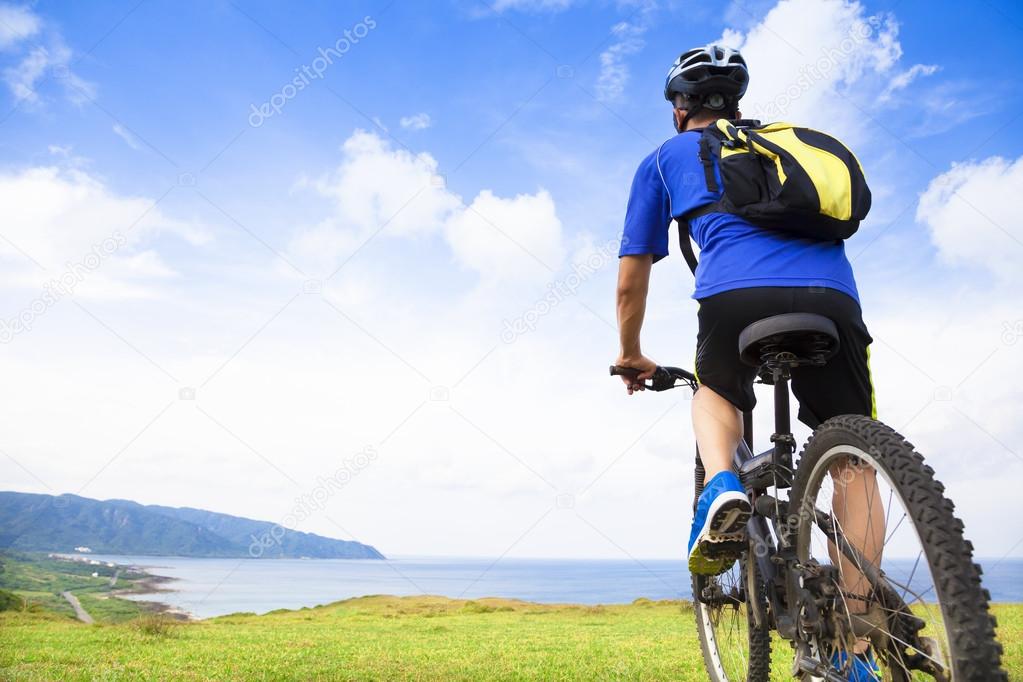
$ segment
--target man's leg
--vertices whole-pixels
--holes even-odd
[[[745,491],[732,466],[733,455],[742,435],[741,421],[738,410],[717,392],[705,385],[699,388],[694,397],[692,412],[694,428],[705,473],[703,490],[697,502],[689,542],[688,566],[691,572],[714,575],[728,570],[738,556],[734,546],[740,539],[752,510]]]
[[[705,480],[709,480],[722,471],[731,471],[734,454],[742,437],[742,420],[740,411],[708,386],[701,386],[694,396],[692,406],[692,420],[700,455],[705,471]]]
[[[705,474],[703,489],[696,505],[689,543],[689,568],[692,573],[717,574],[728,569],[734,562],[746,523],[752,511],[746,491],[733,467],[733,458],[742,436],[741,409],[752,409],[756,401],[753,391],[755,368],[743,364],[737,351],[738,336],[743,328],[761,315],[762,311],[776,305],[777,292],[773,290],[744,289],[725,292],[700,300],[696,363],[696,372],[700,386],[693,399],[692,416],[695,434]]]
[[[832,499],[832,511],[847,540],[874,566],[880,566],[886,533],[884,508],[877,482],[875,470],[871,467],[855,464],[847,458],[831,467],[831,473],[834,484]],[[833,564],[840,568],[840,582],[843,592],[867,598],[871,586],[852,560],[841,554],[834,544],[829,543],[829,551]],[[866,599],[847,599],[847,606],[850,613],[865,613],[868,605]],[[867,640],[860,640],[854,649],[855,653],[862,653],[868,646]]]

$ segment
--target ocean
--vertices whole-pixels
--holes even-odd
[[[138,597],[165,603],[201,619],[237,612],[263,613],[280,608],[292,609],[320,605],[348,598],[376,594],[409,595],[431,594],[457,598],[505,597],[545,603],[611,604],[631,602],[637,598],[662,599],[690,599],[690,577],[682,560],[596,560],[445,558],[408,557],[381,561],[367,560],[285,559],[269,560],[89,555],[93,558],[145,567],[150,573],[175,579],[163,585],[170,591]],[[984,584],[996,602],[1023,602],[1023,559],[982,560]]]

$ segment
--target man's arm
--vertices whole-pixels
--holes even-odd
[[[621,351],[615,364],[640,370],[639,377],[622,377],[630,394],[641,388],[640,382],[651,377],[657,365],[643,356],[640,347],[640,334],[644,316],[652,263],[668,254],[668,238],[667,229],[670,222],[670,202],[657,165],[656,150],[642,161],[634,177],[626,210],[621,248],[619,252],[619,274],[616,299]]]
[[[619,272],[616,297],[617,305],[617,315],[621,347],[620,354],[615,364],[640,370],[640,374],[637,378],[641,381],[651,377],[657,364],[642,355],[640,337],[645,312],[653,255],[623,255],[619,260]],[[622,376],[623,381],[631,394],[636,388],[635,380]]]

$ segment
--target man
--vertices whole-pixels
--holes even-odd
[[[701,249],[694,296],[699,302],[696,371],[700,385],[692,404],[693,427],[706,475],[705,488],[698,502],[689,542],[689,568],[694,573],[717,574],[729,569],[736,557],[716,558],[703,555],[700,541],[717,536],[743,534],[751,509],[745,490],[732,468],[733,455],[742,437],[742,411],[753,409],[755,369],[740,362],[737,336],[750,322],[791,311],[823,314],[835,321],[840,337],[840,352],[823,367],[801,367],[793,371],[792,386],[800,405],[799,419],[813,429],[826,419],[841,414],[875,415],[868,361],[869,332],[863,322],[853,273],[842,243],[808,240],[758,227],[732,214],[710,213],[690,220],[690,234]],[[748,67],[738,50],[711,44],[682,53],[668,74],[664,94],[673,107],[673,121],[677,134],[641,161],[631,188],[620,255],[617,302],[621,349],[616,365],[638,369],[640,382],[651,376],[657,364],[642,354],[640,339],[652,264],[667,256],[670,221],[720,198],[721,194],[709,192],[699,154],[700,131],[718,118],[739,119],[738,103],[748,85]],[[835,487],[834,509],[847,535],[868,556],[879,557],[881,545],[867,529],[884,529],[882,506],[866,493],[877,490],[872,470],[865,471],[850,462],[834,469],[831,474],[849,484]],[[873,680],[877,669],[864,641],[857,647],[856,679]],[[635,378],[623,377],[629,394],[641,388]]]

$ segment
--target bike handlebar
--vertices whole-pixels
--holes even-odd
[[[645,390],[660,391],[668,390],[679,386],[677,382],[681,381],[695,391],[697,387],[697,377],[689,371],[676,367],[658,366],[648,383],[639,383]],[[610,370],[610,376],[622,376],[634,378],[638,376],[640,370],[633,368],[611,365]]]

